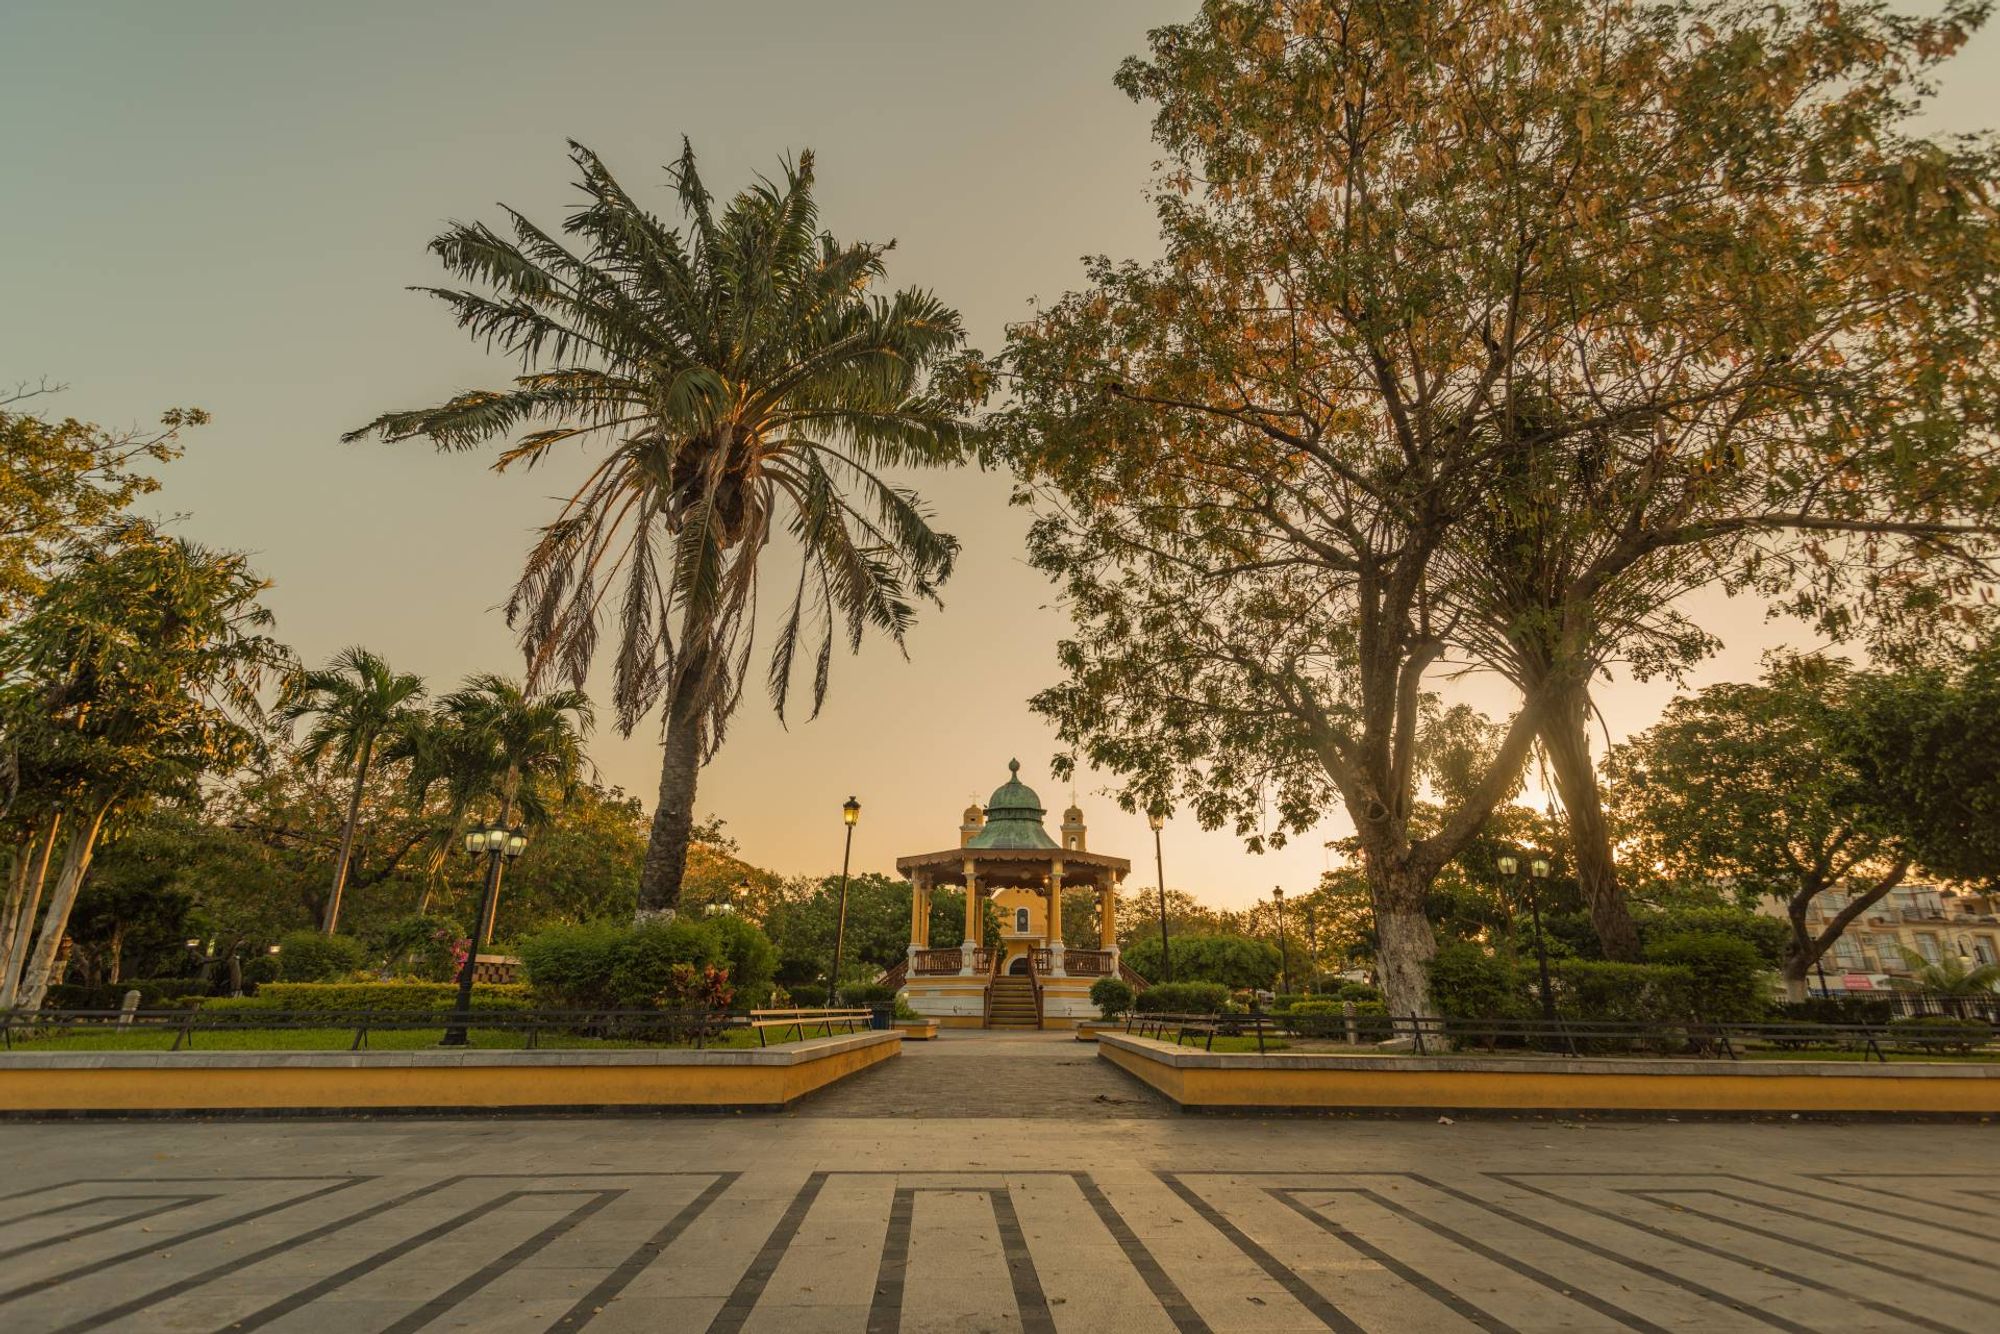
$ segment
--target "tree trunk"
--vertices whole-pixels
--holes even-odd
[[[1435,935],[1423,909],[1428,881],[1410,866],[1364,851],[1364,860],[1377,935],[1377,970],[1387,1012],[1394,1017],[1436,1017],[1429,992],[1428,969],[1436,951]]]
[[[46,993],[69,918],[92,857],[96,840],[111,802],[107,800],[97,804],[86,820],[76,825],[65,848],[63,863],[39,933],[21,976],[17,1000],[18,1008],[32,1010],[40,1008]]]
[[[24,851],[24,879],[19,900],[14,903],[12,917],[0,923],[0,962],[0,1010],[12,1008],[20,993],[20,983],[32,935],[34,920],[39,908],[61,823],[60,811],[50,816],[39,843]]]
[[[357,826],[364,785],[372,754],[372,741],[364,742],[358,755],[356,769],[333,874],[330,896],[323,920],[323,933],[330,936],[335,934]]]
[[[1580,887],[1605,959],[1620,962],[1637,962],[1642,958],[1638,934],[1618,879],[1611,838],[1589,745],[1587,688],[1580,682],[1553,695],[1541,736],[1567,817]]]
[[[664,741],[660,790],[639,883],[637,917],[641,921],[677,910],[681,896],[701,762],[701,707],[695,696],[702,673],[697,662],[684,671],[670,714]]]

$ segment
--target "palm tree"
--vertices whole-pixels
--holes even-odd
[[[1952,1011],[1961,1018],[1965,1016],[1967,1000],[1977,998],[1992,999],[2000,983],[2000,963],[1976,964],[1968,956],[1944,954],[1934,963],[1917,952],[1898,946],[1911,976],[1889,978],[1891,987],[1949,1000]]]
[[[546,823],[549,806],[572,793],[588,765],[583,742],[594,726],[594,709],[581,691],[561,689],[531,697],[520,683],[490,673],[469,677],[462,688],[444,697],[428,726],[412,730],[413,779],[420,801],[441,785],[448,814],[447,840],[474,806],[491,808],[499,825]],[[493,913],[474,925],[475,940],[483,945],[492,936]]]
[[[326,667],[305,673],[291,683],[280,703],[277,715],[288,727],[309,714],[316,719],[300,750],[304,762],[315,765],[331,752],[338,771],[351,771],[353,777],[322,928],[329,936],[336,931],[358,823],[365,782],[378,744],[409,724],[416,712],[411,706],[426,693],[421,677],[394,672],[380,656],[354,645],[338,653]]]
[[[738,701],[751,654],[760,556],[781,531],[800,559],[768,663],[767,687],[782,720],[799,649],[814,639],[813,713],[824,700],[837,630],[854,651],[871,624],[901,645],[917,598],[934,602],[958,552],[913,492],[884,480],[880,468],[962,463],[972,443],[964,411],[984,388],[977,353],[964,352],[959,315],[919,289],[872,297],[888,246],[839,243],[818,228],[812,154],[738,196],[717,216],[688,146],[671,172],[689,237],[638,206],[593,153],[571,143],[586,199],[564,223],[575,249],[508,209],[511,239],[481,224],[456,224],[430,244],[449,272],[492,292],[431,288],[475,338],[520,357],[524,373],[507,389],[463,393],[432,409],[388,413],[347,437],[425,438],[444,450],[471,449],[522,430],[494,466],[535,465],[568,440],[591,444],[601,455],[532,548],[508,606],[536,688],[552,676],[580,688],[595,656],[605,599],[617,609],[612,698],[621,733],[663,703],[663,774],[638,896],[641,914],[674,909],[679,900],[700,767],[715,753]]]

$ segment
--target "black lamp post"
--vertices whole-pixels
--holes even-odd
[[[1280,985],[1282,993],[1290,993],[1287,952],[1283,912],[1285,895],[1281,886],[1275,886],[1273,896],[1277,922],[1278,945],[1280,952]]]
[[[459,974],[454,1020],[441,1039],[442,1046],[464,1046],[469,1044],[468,1030],[472,995],[482,927],[489,927],[495,910],[503,863],[514,860],[524,851],[528,841],[523,829],[518,825],[510,829],[496,823],[475,825],[464,835],[463,850],[475,863],[481,855],[487,858],[480,905]]]
[[[1530,881],[1529,900],[1535,936],[1540,1000],[1545,1022],[1554,1023],[1556,1018],[1539,908],[1540,887],[1549,877],[1551,867],[1547,858],[1535,855],[1529,866]],[[1511,854],[1504,854],[1496,859],[1496,868],[1512,894],[1520,868],[1519,859]]]
[[[845,846],[840,883],[833,965],[829,978],[827,1001],[828,1006],[837,1005],[837,992],[844,942],[844,930],[853,830],[858,821],[860,803],[851,795],[842,807],[843,819],[846,827]]]
[[[1148,822],[1155,839],[1160,933],[1162,944],[1162,982],[1172,983],[1172,969],[1167,918],[1167,906],[1164,889],[1163,857],[1161,843],[1161,834],[1165,818],[1164,812],[1156,808],[1149,812]]]

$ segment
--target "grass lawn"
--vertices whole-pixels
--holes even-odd
[[[354,1045],[353,1028],[331,1029],[259,1029],[195,1031],[192,1044],[183,1043],[181,1050],[212,1051],[347,1051]],[[13,1038],[11,1051],[167,1051],[173,1048],[173,1030],[103,1030],[67,1032],[29,1039]],[[693,1042],[669,1043],[627,1039],[607,1039],[543,1032],[536,1043],[539,1049],[639,1049],[655,1047],[693,1047]],[[364,1050],[381,1051],[422,1050],[437,1048],[444,1033],[443,1028],[370,1031]],[[475,1026],[469,1031],[470,1047],[492,1050],[518,1050],[527,1048],[527,1033],[480,1028]],[[754,1032],[734,1028],[704,1042],[704,1049],[742,1048],[758,1045]]]
[[[1209,1039],[1204,1035],[1187,1035],[1177,1041],[1177,1045],[1188,1046],[1221,1053],[1257,1053],[1259,1049],[1255,1036],[1240,1036],[1218,1035],[1213,1038],[1213,1046],[1209,1046]],[[1264,1041],[1263,1051],[1267,1053],[1285,1050],[1288,1045],[1287,1041],[1267,1036]]]

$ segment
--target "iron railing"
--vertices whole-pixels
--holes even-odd
[[[538,1048],[548,1037],[704,1047],[733,1030],[752,1026],[748,1014],[692,1010],[583,1009],[386,1011],[380,1010],[181,1009],[0,1011],[0,1045],[11,1050],[16,1042],[64,1035],[154,1033],[173,1036],[169,1051],[195,1048],[201,1036],[232,1032],[327,1030],[354,1034],[348,1050],[365,1049],[370,1033],[463,1029],[522,1034],[528,1049]]]
[[[1982,1045],[1992,1039],[1992,1029],[1977,1020],[1947,1031],[1943,1026],[1920,1032],[1882,1024],[1657,1022],[1514,1019],[1478,1020],[1331,1012],[1294,1015],[1288,1012],[1235,1014],[1148,1013],[1135,1011],[1127,1017],[1127,1033],[1164,1038],[1170,1033],[1177,1045],[1194,1036],[1210,1051],[1216,1037],[1253,1037],[1261,1053],[1270,1038],[1326,1038],[1356,1044],[1405,1040],[1418,1055],[1474,1049],[1536,1051],[1580,1057],[1650,1054],[1735,1059],[1761,1048],[1792,1052],[1824,1048],[1860,1052],[1864,1058],[1887,1062],[1886,1049],[1929,1051]]]

